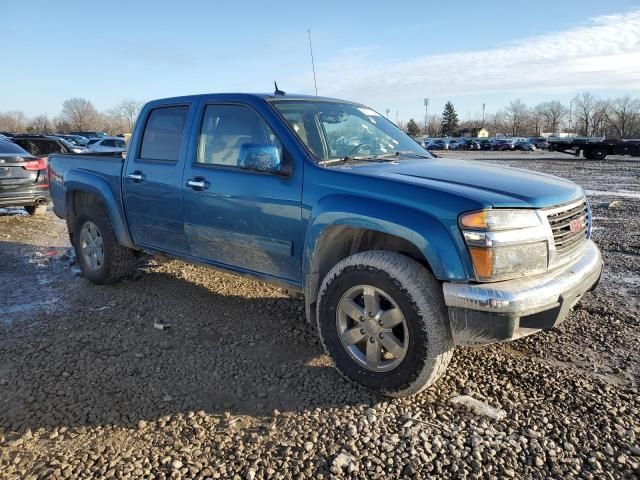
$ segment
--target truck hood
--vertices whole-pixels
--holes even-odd
[[[466,161],[447,158],[433,158],[435,159],[402,160],[390,162],[356,164],[342,168],[349,168],[355,173],[385,177],[399,182],[417,184],[434,189],[443,190],[456,193],[494,207],[531,207],[538,208],[567,203],[585,195],[583,189],[574,183],[555,176],[512,167],[492,165],[478,161]]]

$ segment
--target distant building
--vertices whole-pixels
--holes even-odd
[[[490,136],[488,130],[483,127],[481,128],[466,128],[459,130],[457,136],[462,137],[471,138],[469,137],[482,138],[486,138]]]

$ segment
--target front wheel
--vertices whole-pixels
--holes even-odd
[[[394,397],[405,397],[418,393],[434,383],[445,371],[453,352],[453,343],[440,285],[427,269],[415,261],[398,253],[383,251],[369,251],[353,255],[336,264],[324,279],[318,296],[317,315],[319,334],[325,350],[342,376],[374,392]]]

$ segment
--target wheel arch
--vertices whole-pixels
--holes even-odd
[[[311,322],[315,321],[315,307],[318,291],[323,278],[336,263],[345,258],[359,252],[371,250],[384,250],[400,253],[413,259],[427,268],[440,280],[465,280],[469,277],[470,265],[466,265],[460,251],[460,246],[445,225],[433,217],[406,207],[375,202],[371,202],[366,205],[354,208],[350,212],[326,210],[316,216],[307,233],[303,263],[305,300],[307,319]],[[345,203],[345,199],[340,200],[341,205],[358,205],[354,201]],[[372,217],[370,212],[376,212],[376,217]]]
[[[88,205],[97,204],[103,206],[112,224],[117,240],[122,246],[130,248],[135,248],[128,231],[122,211],[121,207],[117,201],[112,189],[107,181],[101,178],[90,175],[85,176],[89,178],[74,178],[65,180],[65,185],[66,221],[70,236],[73,236],[73,228],[74,220],[81,208]]]

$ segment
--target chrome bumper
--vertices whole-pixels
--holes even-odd
[[[507,340],[533,333],[541,329],[550,328],[562,321],[570,309],[586,291],[590,290],[598,281],[602,272],[603,264],[599,250],[593,241],[588,240],[580,258],[551,272],[527,278],[492,283],[478,284],[444,283],[443,288],[445,304],[449,307],[449,312],[454,338],[457,344],[473,344]],[[502,325],[500,333],[486,333],[495,326],[490,323],[504,323],[507,318],[509,325]]]

